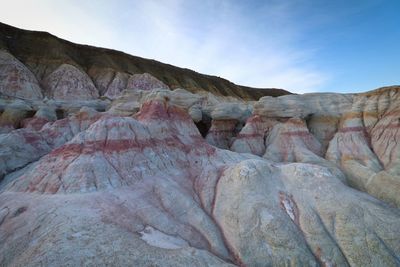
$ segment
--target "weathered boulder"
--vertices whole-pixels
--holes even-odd
[[[369,96],[366,102],[366,107],[364,113],[364,122],[371,137],[371,145],[374,152],[377,156],[382,164],[385,170],[391,174],[397,176],[400,182],[400,99],[400,87],[388,87],[365,95]]]
[[[257,115],[253,115],[252,117],[248,118],[244,127],[240,130],[239,134],[235,137],[233,142],[230,148],[233,151],[241,153],[250,153],[255,155],[260,156],[264,155],[265,151],[265,140],[274,125],[279,122],[273,119],[267,118]]]
[[[91,79],[87,74],[76,67],[72,65],[68,64],[62,64],[55,70],[51,73],[45,77],[42,83],[44,87],[45,91],[45,95],[49,98],[59,100],[89,100],[98,98],[99,94]]]
[[[325,115],[334,116],[339,116],[351,108],[352,100],[353,95],[326,93],[311,93],[313,94],[293,95],[288,95],[275,98],[269,96],[260,98],[260,100],[254,103],[254,114],[270,117],[278,117],[289,118],[293,117],[300,118],[305,118],[311,115],[316,115],[321,116]]]
[[[54,107],[42,106],[44,107],[40,107],[40,109],[36,111],[34,116],[32,118],[28,118],[24,119],[21,123],[21,127],[23,128],[27,128],[31,129],[35,131],[40,131],[43,126],[48,122],[57,120],[57,117],[56,112]]]
[[[267,158],[276,162],[313,162],[323,160],[323,156],[321,144],[319,142],[309,131],[304,120],[297,118],[292,118],[285,122],[275,124],[265,140],[266,151],[263,157]]]
[[[240,265],[245,266],[257,266],[263,264],[267,266],[275,266],[287,264],[291,266],[316,266],[317,262],[301,232],[294,222],[296,210],[290,206],[290,200],[283,199],[285,190],[276,168],[261,160],[247,160],[224,170],[216,185],[215,206],[213,210],[213,215],[221,228],[227,245]],[[290,214],[286,213],[283,201],[286,201]]]
[[[212,120],[210,129],[209,130],[206,136],[206,139],[208,143],[219,148],[225,149],[229,149],[232,139],[235,135],[237,131],[236,129],[237,125],[240,121],[232,119],[230,120]]]
[[[211,109],[210,107],[211,113],[210,114],[212,119],[211,126],[207,134],[206,139],[209,143],[220,148],[229,149],[235,137],[244,125],[244,123],[251,114],[251,109],[247,104],[241,103],[230,103],[222,101],[216,104]]]
[[[326,158],[340,166],[347,176],[348,183],[358,189],[369,193],[384,200],[394,204],[400,207],[400,198],[398,194],[400,187],[400,178],[395,169],[390,169],[389,161],[396,161],[397,151],[398,147],[395,141],[388,141],[397,139],[396,132],[399,128],[395,125],[391,126],[394,119],[390,113],[385,113],[387,114],[383,124],[377,123],[374,125],[371,117],[380,115],[371,111],[371,104],[368,104],[368,96],[362,95],[356,97],[351,110],[344,115],[340,124],[339,130],[329,144],[328,150],[326,154]],[[387,167],[392,174],[384,169],[386,167],[381,164],[382,160],[376,155],[380,155],[382,159],[386,160]],[[383,138],[385,138],[385,147],[380,147]],[[389,153],[388,158],[382,151]],[[373,139],[375,145],[370,145]],[[392,186],[388,187],[389,183]]]
[[[191,93],[183,89],[175,89],[174,91],[163,89],[155,89],[153,90],[135,90],[133,91],[125,90],[122,95],[113,101],[111,106],[109,110],[109,113],[117,115],[131,115],[135,113],[139,110],[143,103],[153,100],[166,101],[172,105],[179,107],[185,110],[194,109],[201,109],[201,104],[204,99],[204,97]],[[194,116],[199,116],[198,114],[194,114]]]
[[[104,95],[105,96],[111,99],[114,99],[121,95],[122,91],[126,89],[127,87],[128,80],[131,76],[129,74],[117,72],[112,79],[108,85]]]
[[[341,116],[333,115],[311,115],[305,119],[308,128],[310,133],[319,141],[322,147],[322,151],[325,153],[326,152],[330,142],[338,130],[340,120]]]
[[[100,117],[98,113],[92,110],[84,109],[82,112],[70,117],[45,124],[38,132],[33,126],[12,131],[8,134],[0,134],[0,177],[1,177],[38,159],[52,150],[62,145],[83,130],[87,129],[90,125]]]
[[[342,183],[330,169],[315,165],[295,163],[281,166],[282,180],[292,201],[288,206],[292,206],[294,213],[294,222],[298,218],[299,226],[316,258],[321,265],[346,266],[395,266],[399,264],[398,250],[400,240],[397,234],[391,234],[389,229],[396,226],[400,222],[397,218],[400,214],[398,209],[392,208],[368,195],[355,190]],[[284,208],[290,213],[290,208]]]
[[[127,88],[127,84],[129,79],[132,75],[127,73],[116,71],[110,68],[104,69],[99,69],[94,67],[89,70],[88,74],[92,79],[95,85],[98,90],[100,95],[104,96],[110,99],[115,99],[121,96],[123,91]]]
[[[328,93],[312,93],[314,94],[292,95],[282,96],[277,98],[269,97],[264,97],[254,103],[254,114],[265,118],[282,119],[286,120],[290,118],[301,118],[306,122],[308,130],[319,142],[322,146],[322,150],[324,153],[327,149],[329,142],[337,131],[339,122],[341,117],[345,112],[350,110],[353,100],[353,95],[349,95]]]
[[[23,64],[13,56],[9,53],[3,50],[0,50],[0,91],[1,97],[6,98],[38,99],[42,99],[43,97],[40,87],[36,78],[32,72]]]
[[[169,87],[162,82],[151,75],[147,73],[142,73],[144,74],[134,74],[130,76],[127,82],[126,86],[127,90],[143,90],[162,89],[169,89]]]
[[[13,101],[10,105],[8,105],[0,116],[0,133],[7,133],[13,130],[22,126],[24,118],[31,117],[31,115],[35,113],[31,106],[20,100],[15,100],[17,101]]]

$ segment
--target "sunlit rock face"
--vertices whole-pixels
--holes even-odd
[[[399,154],[400,146],[398,142],[400,138],[399,107],[399,87],[385,88],[368,93],[362,94],[356,97],[351,109],[342,117],[339,129],[330,143],[326,156],[330,160],[334,162],[343,169],[347,176],[349,181],[354,187],[367,192],[379,198],[400,206],[400,198],[398,194],[400,187],[400,175],[399,168],[400,158]]]
[[[5,51],[0,57],[1,92],[8,95],[0,98],[0,266],[400,266],[400,130],[400,87],[388,87],[361,94],[311,94],[261,98],[257,101],[246,101],[237,97],[190,92],[184,88],[172,89],[150,74],[129,72],[119,69],[93,67],[82,69],[66,62],[46,71],[46,76],[36,78],[25,65]]]

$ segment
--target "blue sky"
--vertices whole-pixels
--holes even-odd
[[[100,0],[11,0],[1,0],[0,21],[27,29],[47,31],[62,38],[79,43],[111,48],[132,54],[195,70],[202,73],[220,76],[239,84],[257,87],[279,87],[298,93],[327,91],[334,92],[362,92],[386,85],[400,84],[400,0],[318,0],[275,0],[269,1],[209,0],[198,1],[186,0],[152,0],[140,1],[116,0],[112,1]]]

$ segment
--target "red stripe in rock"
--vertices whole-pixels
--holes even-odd
[[[50,154],[52,157],[61,155],[66,157],[78,154],[92,154],[96,152],[100,151],[104,153],[109,153],[125,151],[132,149],[139,149],[141,150],[148,147],[173,147],[177,149],[181,150],[187,153],[194,150],[193,147],[195,144],[199,142],[197,136],[192,139],[194,144],[186,145],[180,142],[178,138],[174,137],[167,138],[159,140],[160,139],[152,139],[137,141],[130,139],[106,140],[85,141],[85,144],[72,143],[66,144],[52,151]],[[201,141],[203,143],[197,146],[202,150],[205,146],[207,153],[214,153],[214,149],[209,149],[207,144],[202,140]]]
[[[282,135],[291,136],[296,136],[307,137],[311,135],[308,131],[294,131],[292,132],[286,132],[282,133]]]

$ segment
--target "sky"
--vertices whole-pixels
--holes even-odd
[[[59,37],[73,42],[115,49],[131,54],[194,70],[206,74],[219,76],[241,85],[266,88],[282,88],[296,93],[319,92],[361,92],[388,85],[400,84],[400,0],[246,0],[112,0],[0,0],[0,21],[24,29],[47,31]]]

